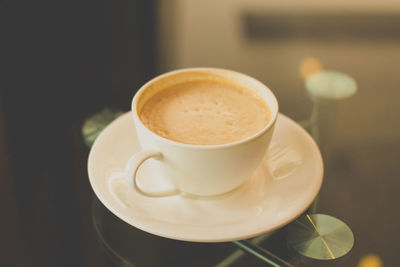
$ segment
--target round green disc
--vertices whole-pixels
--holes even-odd
[[[108,108],[106,108],[101,112],[99,113],[94,115],[85,121],[82,127],[82,135],[84,139],[85,144],[90,147],[91,147],[97,137],[105,127],[115,119],[124,113],[119,111],[114,111]]]
[[[309,76],[305,81],[305,85],[308,92],[312,98],[324,100],[335,100],[344,99],[349,97],[356,93],[357,89],[357,84],[353,78],[343,73],[335,71],[321,71]]]
[[[354,244],[354,237],[350,228],[342,221],[332,216],[321,214],[304,215],[288,226],[288,231],[287,240],[289,245],[301,255],[311,258],[323,260],[332,260],[343,256],[351,250]]]

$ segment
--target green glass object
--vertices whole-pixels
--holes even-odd
[[[85,121],[82,127],[82,134],[85,144],[89,147],[91,147],[97,137],[105,127],[115,119],[124,113],[120,111],[114,111],[108,108],[104,108],[101,112],[94,115]]]
[[[348,75],[340,72],[326,70],[328,71],[321,71],[309,76],[305,81],[305,86],[311,98],[315,100],[339,100],[343,99],[348,98],[355,94],[357,90],[357,85],[354,79]]]
[[[331,216],[323,214],[308,214],[301,217],[288,226],[288,237],[287,239],[290,246],[300,254],[310,258],[322,260],[332,260],[343,256],[351,250],[354,244],[354,237],[351,230],[343,221]]]

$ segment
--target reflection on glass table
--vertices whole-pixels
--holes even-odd
[[[92,216],[94,228],[100,243],[102,247],[109,266],[214,266],[226,256],[234,249],[234,245],[230,243],[201,243],[177,241],[152,235],[135,228],[119,219],[106,208],[102,204],[94,195],[92,206]]]

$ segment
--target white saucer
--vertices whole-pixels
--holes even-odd
[[[201,242],[221,242],[245,239],[266,233],[281,227],[292,221],[307,209],[319,192],[322,183],[323,173],[323,163],[318,147],[308,133],[296,123],[284,115],[280,114],[277,120],[274,135],[269,149],[263,162],[252,177],[238,189],[224,196],[211,199],[196,199],[179,196],[159,198],[152,198],[141,196],[126,185],[122,178],[110,181],[110,177],[118,175],[124,168],[127,161],[131,155],[140,150],[131,114],[127,113],[114,121],[102,132],[96,140],[91,150],[88,161],[88,170],[90,182],[96,195],[105,206],[118,217],[129,224],[144,231],[160,236],[179,240]],[[143,182],[143,186],[149,183],[157,183],[159,178],[144,164],[138,174],[138,180]],[[160,182],[161,187],[168,186]]]

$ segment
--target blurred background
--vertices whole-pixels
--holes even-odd
[[[89,149],[83,143],[81,128],[85,120],[107,108],[128,112],[133,95],[142,84],[160,73],[184,67],[220,67],[243,72],[264,82],[278,97],[281,112],[298,121],[308,119],[313,105],[304,88],[304,75],[308,67],[338,70],[351,76],[356,80],[359,90],[355,96],[341,103],[332,130],[331,148],[321,198],[322,211],[343,219],[353,230],[356,242],[350,260],[344,266],[357,266],[364,255],[376,255],[385,266],[397,266],[400,211],[398,168],[400,157],[400,90],[400,2],[396,0],[367,1],[341,0],[330,2],[311,0],[296,1],[234,0],[172,0],[168,1],[106,0],[35,1],[5,0],[0,2],[1,41],[0,52],[0,207],[3,212],[0,223],[0,266],[105,266],[90,216],[93,195],[86,173],[86,162]],[[153,266],[169,266],[156,261]]]

